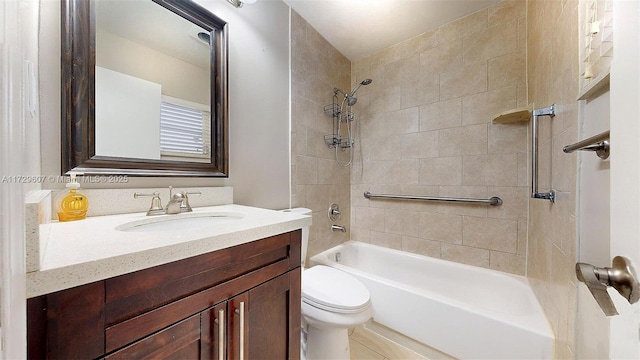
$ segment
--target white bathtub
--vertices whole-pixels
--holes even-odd
[[[404,335],[459,359],[551,359],[553,352],[553,334],[538,302],[525,278],[496,271],[413,254],[359,242],[349,241],[310,258],[310,265],[324,264],[348,272],[363,282],[370,291],[374,314],[373,320]],[[338,252],[340,260],[336,262]]]

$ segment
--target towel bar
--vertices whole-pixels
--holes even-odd
[[[500,206],[503,202],[501,198],[496,196],[486,199],[459,198],[447,197],[416,196],[408,195],[401,195],[379,194],[373,194],[368,191],[364,193],[364,197],[368,199],[376,198],[387,199],[410,200],[425,200],[429,201],[450,202],[456,202],[478,204],[486,204],[494,206]]]
[[[548,192],[544,193],[538,192],[538,116],[550,116],[552,119],[555,115],[555,103],[549,107],[532,111],[532,187],[531,198],[540,199],[547,199],[553,203],[555,202],[556,192],[553,188]]]
[[[598,157],[602,159],[607,159],[610,154],[609,137],[610,139],[610,131],[606,131],[602,133],[580,141],[578,142],[564,147],[563,150],[566,153],[570,153],[576,151],[595,151]]]

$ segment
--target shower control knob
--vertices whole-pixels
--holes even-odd
[[[332,203],[329,208],[328,211],[328,217],[330,221],[335,221],[341,218],[341,213],[339,209],[339,207],[336,203]]]

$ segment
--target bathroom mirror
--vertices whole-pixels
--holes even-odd
[[[62,173],[73,171],[89,174],[120,174],[138,176],[177,176],[228,177],[227,50],[226,23],[190,0],[62,0]]]

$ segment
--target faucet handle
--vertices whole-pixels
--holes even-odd
[[[151,205],[147,213],[148,216],[155,215],[165,214],[165,210],[163,209],[159,192],[155,192],[151,194],[145,193],[136,193],[138,192],[134,193],[134,198],[136,199],[142,197],[152,197],[151,204]]]
[[[192,209],[189,203],[189,199],[188,195],[199,195],[203,194],[199,191],[183,191],[182,194],[183,198],[182,203],[180,209],[181,212],[192,212]]]

